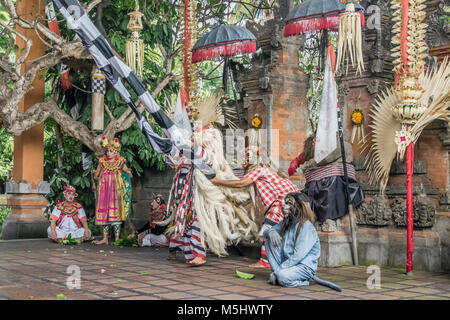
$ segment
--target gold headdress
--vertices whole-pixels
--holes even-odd
[[[66,195],[68,193],[74,193],[74,196],[76,197],[79,195],[76,192],[76,191],[75,187],[71,186],[72,185],[67,185],[64,189],[63,194]]]
[[[219,90],[219,91],[208,96],[194,104],[193,105],[190,112],[193,120],[203,128],[213,123],[218,123],[222,125],[222,126],[227,125],[231,128],[235,128],[237,127],[233,120],[237,119],[236,113],[234,109],[226,106],[221,103],[223,94],[223,90]]]
[[[102,146],[107,149],[112,149],[118,151],[116,152],[120,152],[121,148],[121,145],[118,138],[114,138],[114,140],[110,141],[104,136],[102,138]]]

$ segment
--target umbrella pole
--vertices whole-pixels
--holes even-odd
[[[228,69],[229,67],[229,72],[231,80],[231,85],[233,93],[235,104],[235,106],[238,118],[240,128],[242,126],[242,122],[241,115],[239,109],[238,100],[237,102],[237,97],[234,80],[233,71],[234,70],[231,70],[230,64],[228,59],[230,58],[226,57],[226,65]]]
[[[341,154],[344,172],[345,190],[346,195],[348,203],[348,208],[350,221],[350,225],[352,244],[352,250],[353,262],[355,266],[359,266],[358,256],[357,243],[357,239],[354,221],[353,208],[350,197],[348,176],[344,143],[343,134],[343,127],[342,123],[340,107],[338,101],[338,124],[339,136],[341,148]]]

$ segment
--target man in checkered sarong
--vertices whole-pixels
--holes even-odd
[[[206,251],[207,241],[201,242],[200,227],[194,207],[193,202],[193,194],[195,181],[193,173],[194,168],[190,160],[181,154],[173,156],[174,161],[178,162],[171,192],[172,200],[169,200],[172,204],[173,209],[171,211],[175,210],[176,214],[175,222],[175,228],[179,228],[180,231],[176,232],[169,240],[169,260],[176,260],[176,251],[181,251],[186,259],[186,263],[198,266],[206,263]]]
[[[286,195],[292,192],[301,192],[296,185],[287,179],[281,177],[267,166],[259,165],[246,174],[241,180],[222,180],[215,178],[210,181],[216,185],[235,188],[242,188],[254,184],[260,198],[265,208],[265,219],[258,236],[264,241],[261,250],[261,259],[256,263],[249,266],[253,268],[270,268],[265,247],[265,239],[263,235],[265,231],[283,220],[282,209]],[[246,158],[243,167],[248,168],[255,155],[259,155],[259,151],[247,148],[246,153]]]

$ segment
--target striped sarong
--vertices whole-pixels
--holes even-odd
[[[194,212],[191,222],[186,227],[186,231],[180,239],[171,238],[169,244],[169,252],[173,252],[179,250],[183,252],[185,256],[185,258],[188,262],[192,260],[196,257],[199,257],[206,260],[206,252],[205,247],[207,244],[205,240],[204,246],[201,242],[200,235],[200,229],[198,221]]]
[[[324,178],[335,176],[344,176],[344,168],[342,162],[335,162],[330,164],[323,166],[314,167],[310,169],[305,170],[304,175],[307,182],[320,180]],[[350,163],[346,163],[348,178],[356,180],[356,174],[355,167]]]
[[[175,219],[175,225],[174,238],[180,238],[185,232],[186,222],[188,214],[193,211],[193,192],[194,184],[193,167],[189,164],[182,164],[178,168],[174,183],[173,184],[172,195],[174,199],[174,205],[176,214]]]

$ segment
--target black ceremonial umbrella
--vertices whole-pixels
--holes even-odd
[[[236,111],[238,115],[239,121],[241,123],[240,114],[237,105],[236,91],[234,83],[233,74],[230,70],[230,57],[240,54],[252,53],[256,53],[256,38],[250,31],[245,28],[226,24],[222,21],[218,21],[220,22],[209,32],[197,41],[192,50],[192,62],[195,63],[206,60],[210,60],[222,57],[224,57],[223,82],[225,92],[228,92],[228,77],[231,77],[231,84],[236,104]]]

